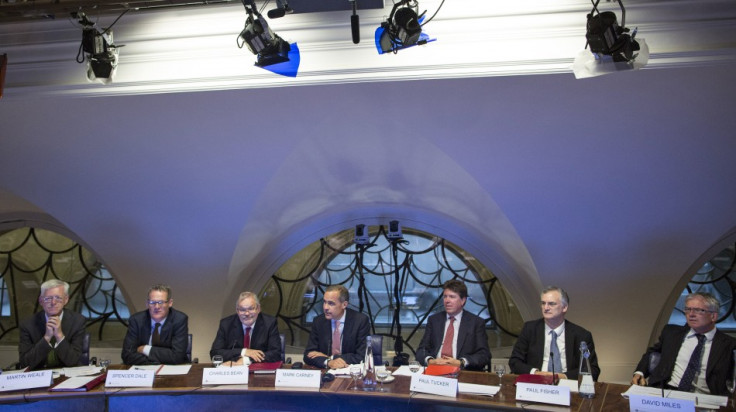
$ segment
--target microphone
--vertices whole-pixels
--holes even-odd
[[[352,42],[357,45],[360,41],[360,36],[359,17],[356,13],[351,16],[351,24],[352,38]]]
[[[281,8],[275,8],[277,9],[272,9],[267,12],[267,16],[271,19],[280,18],[286,15],[286,10]]]
[[[556,382],[555,376],[554,363],[554,354],[551,350],[549,358],[549,362],[551,365],[552,378],[553,380],[552,384],[554,385],[558,384]]]

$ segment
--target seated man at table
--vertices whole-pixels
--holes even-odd
[[[577,379],[580,365],[580,342],[586,342],[590,353],[589,357],[593,379],[597,381],[600,372],[592,336],[589,331],[565,319],[569,301],[568,295],[561,287],[549,286],[542,291],[540,303],[542,312],[542,318],[525,323],[512,351],[509,361],[511,372],[515,374],[534,374],[551,375],[553,368],[555,374],[562,378]],[[550,353],[553,354],[550,360]]]
[[[736,340],[716,328],[720,303],[712,294],[698,292],[686,296],[684,312],[687,318],[687,325],[666,325],[654,346],[650,347],[642,357],[631,380],[631,384],[652,386],[691,392],[706,393],[729,396],[725,381],[731,378],[733,371],[732,353],[736,348]],[[652,354],[658,354],[656,365],[650,363]]]
[[[349,292],[343,285],[332,285],[326,288],[323,298],[323,313],[315,318],[310,333],[308,343],[304,352],[304,362],[314,367],[335,369],[346,367],[351,364],[358,364],[364,359],[366,347],[366,339],[370,332],[370,326],[368,316],[348,308]]]
[[[235,307],[236,313],[221,320],[215,339],[211,347],[210,356],[221,355],[224,361],[239,364],[243,364],[243,358],[248,357],[251,362],[276,362],[281,360],[281,343],[276,318],[261,313],[259,298],[251,292],[242,292],[237,299]]]
[[[182,364],[187,362],[188,332],[188,319],[187,315],[172,308],[173,302],[171,290],[168,286],[161,284],[150,287],[146,303],[149,310],[138,312],[130,317],[128,330],[124,340],[122,355],[123,362],[129,365],[152,364]]]
[[[428,318],[425,331],[416,353],[417,360],[424,366],[433,364],[458,366],[463,369],[472,370],[482,370],[485,366],[490,365],[491,355],[488,344],[488,339],[483,319],[463,309],[467,299],[467,286],[460,280],[449,280],[443,286],[443,303],[445,310],[432,315]]]
[[[79,366],[85,332],[85,317],[80,314],[64,308],[69,300],[69,283],[55,279],[43,282],[38,302],[44,310],[21,322],[19,328],[20,332],[19,351],[19,367],[24,368],[37,369]]]

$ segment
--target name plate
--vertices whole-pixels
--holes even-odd
[[[570,388],[565,386],[559,386],[538,384],[524,383],[518,382],[516,392],[516,400],[568,406],[570,405]]]
[[[457,379],[428,375],[412,374],[410,388],[411,391],[415,392],[419,392],[451,397],[456,397],[457,393],[458,383]]]
[[[202,385],[239,384],[237,385],[248,384],[249,367],[245,366],[240,366],[236,367],[203,368]]]
[[[630,411],[651,412],[695,412],[695,403],[691,400],[667,398],[629,394]]]
[[[314,388],[319,389],[321,384],[321,372],[318,370],[308,370],[276,369],[275,387],[291,387]]]
[[[105,385],[105,387],[152,387],[156,370],[108,370]]]
[[[10,373],[0,375],[0,391],[7,391],[27,389],[45,387],[49,387],[53,382],[53,374],[52,370],[44,370],[42,371],[38,371],[19,373]]]

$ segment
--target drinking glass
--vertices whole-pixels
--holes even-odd
[[[420,368],[420,365],[418,361],[411,361],[409,364],[409,368],[411,372],[411,373],[415,373],[419,372]]]
[[[101,366],[103,371],[106,371],[108,367],[110,364],[110,360],[108,359],[102,359],[99,361],[99,365]]]
[[[494,370],[497,375],[498,375],[499,379],[499,386],[503,385],[502,384],[502,376],[505,374],[506,370],[505,365],[498,364],[494,366]]]
[[[212,362],[215,368],[218,368],[223,362],[223,357],[220,355],[214,355],[212,358]]]
[[[390,375],[390,373],[387,369],[383,368],[376,370],[376,379],[381,383],[379,391],[383,392],[384,390],[383,385],[384,381],[386,381]]]
[[[359,365],[350,365],[349,370],[350,375],[353,381],[353,390],[358,390],[357,386],[357,382],[362,376],[362,367]]]

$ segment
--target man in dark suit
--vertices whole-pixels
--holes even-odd
[[[656,343],[646,351],[639,363],[632,379],[631,384],[659,387],[691,392],[708,393],[716,395],[729,395],[725,381],[731,378],[733,371],[732,353],[736,348],[736,340],[722,332],[715,327],[720,306],[719,302],[712,294],[699,292],[688,295],[685,300],[686,326],[666,325]],[[650,358],[654,354],[659,354],[659,363],[650,366]]]
[[[137,313],[130,317],[128,330],[124,340],[122,355],[123,362],[128,365],[151,364],[182,364],[187,362],[188,332],[188,316],[182,312],[172,309],[173,301],[170,288],[165,285],[155,285],[149,289],[147,302],[148,310]]]
[[[357,364],[363,361],[367,344],[366,339],[370,332],[370,326],[368,316],[348,308],[349,292],[343,285],[331,285],[325,291],[323,298],[323,314],[315,318],[310,332],[309,340],[304,352],[304,362],[314,367],[335,369],[346,367],[351,364]]]
[[[443,302],[445,310],[432,315],[428,319],[425,331],[416,353],[417,360],[424,365],[438,364],[443,365],[453,365],[469,370],[481,370],[490,363],[491,358],[485,326],[485,322],[479,317],[463,309],[467,299],[467,286],[459,280],[450,280],[443,285]]]
[[[259,300],[257,296],[250,292],[244,292],[239,295],[236,304],[236,313],[221,320],[217,334],[210,351],[210,356],[221,355],[224,361],[241,365],[246,357],[252,362],[276,362],[281,360],[281,343],[276,319],[268,315],[262,314]]]
[[[554,367],[554,373],[562,378],[577,379],[580,365],[580,342],[586,342],[590,353],[589,358],[593,379],[597,380],[600,373],[592,335],[589,331],[565,319],[565,315],[568,309],[569,297],[561,287],[551,286],[544,289],[541,294],[542,319],[526,322],[513,348],[509,363],[511,372],[515,374],[534,374],[551,375]],[[550,352],[556,352],[558,359],[554,356],[550,357]]]
[[[55,279],[44,282],[41,286],[39,303],[44,310],[23,321],[19,326],[20,332],[19,351],[20,367],[34,369],[54,368],[79,365],[85,333],[85,325],[86,319],[80,314],[64,308],[69,300],[69,283]]]

